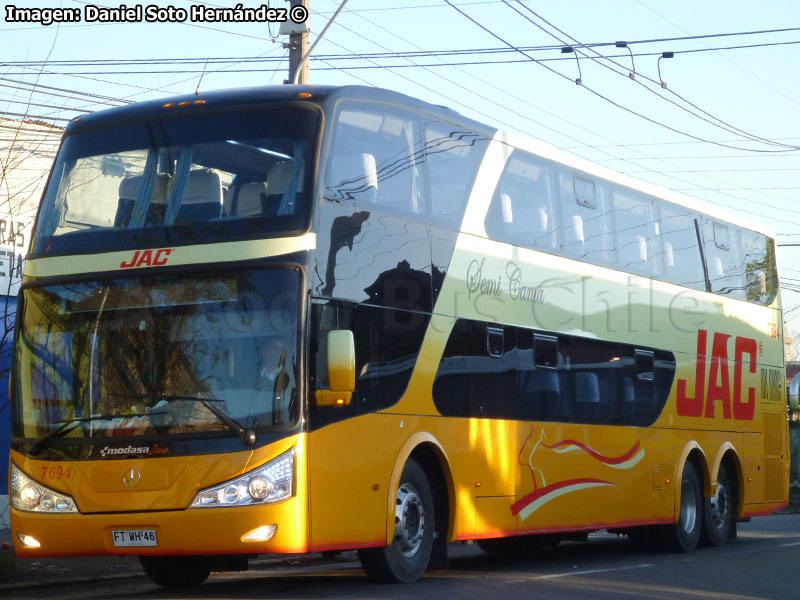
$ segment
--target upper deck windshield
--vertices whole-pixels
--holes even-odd
[[[315,141],[319,118],[312,108],[273,108],[145,121],[74,133],[66,138],[59,153],[40,212],[33,249],[35,255],[67,254],[234,240],[304,230],[308,220]]]
[[[30,288],[24,290],[15,353],[14,439],[45,440],[33,453],[57,451],[54,456],[86,456],[86,444],[107,443],[113,437],[124,443],[134,442],[130,436],[153,441],[182,439],[186,441],[211,436],[234,448],[242,447],[230,427],[230,419],[259,435],[292,429],[299,419],[300,408],[296,392],[298,273],[289,269],[263,269],[224,274],[114,279]]]

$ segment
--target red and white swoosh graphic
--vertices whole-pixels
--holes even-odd
[[[612,468],[621,469],[628,469],[634,466],[643,458],[645,453],[644,449],[640,447],[640,443],[638,439],[628,452],[618,457],[611,457],[603,455],[582,443],[574,440],[563,440],[552,445],[543,444],[543,446],[558,453],[565,453],[573,451],[582,451],[588,454],[593,458]]]
[[[618,485],[602,479],[588,478],[569,479],[548,485],[545,480],[545,473],[535,464],[534,455],[540,446],[558,454],[565,454],[571,452],[582,452],[606,467],[623,470],[630,469],[643,459],[645,452],[638,439],[627,452],[617,456],[604,455],[583,443],[572,439],[566,439],[548,445],[546,437],[543,431],[534,445],[528,446],[534,439],[534,429],[532,425],[530,434],[526,438],[519,455],[520,463],[530,470],[534,490],[518,500],[511,507],[511,512],[524,520],[545,504],[561,496],[581,490],[604,486]],[[527,448],[527,460],[522,459]],[[537,474],[541,481],[541,488],[537,482]]]
[[[522,520],[524,520],[540,507],[554,499],[566,494],[585,489],[602,486],[607,486],[616,485],[610,482],[596,479],[584,478],[563,481],[543,487],[534,491],[512,504],[511,509],[512,515],[519,515]]]

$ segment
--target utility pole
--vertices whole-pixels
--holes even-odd
[[[304,32],[291,32],[289,40],[289,78],[286,83],[295,82],[295,77],[302,58],[308,53],[309,45],[309,34],[308,29],[306,26]],[[310,83],[309,68],[309,61],[306,59],[300,67],[300,71],[296,81],[299,84],[305,84]],[[309,0],[290,0],[291,8],[299,5],[303,6],[308,12],[309,8]]]

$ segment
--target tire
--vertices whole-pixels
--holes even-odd
[[[696,466],[690,461],[686,461],[681,478],[681,493],[679,517],[676,523],[662,526],[657,530],[658,544],[661,549],[668,552],[690,552],[697,547],[701,535],[703,516],[703,498],[700,481]]]
[[[731,526],[736,515],[736,495],[733,488],[733,483],[735,479],[730,476],[727,466],[723,464],[720,468],[717,478],[717,488],[714,498],[704,498],[703,525],[701,536],[701,544],[707,546],[722,546],[729,537]]]
[[[410,583],[419,579],[427,568],[431,557],[435,530],[433,497],[429,483],[424,471],[414,459],[409,459],[403,470],[397,492],[394,537],[391,545],[380,548],[360,549],[357,554],[368,577],[375,581],[398,583]]]
[[[166,588],[174,588],[195,587],[204,582],[210,575],[214,561],[213,557],[195,556],[179,556],[173,557],[151,556],[140,556],[139,559],[142,567],[148,577],[159,586]]]

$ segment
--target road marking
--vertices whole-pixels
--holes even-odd
[[[654,564],[647,563],[643,564],[633,565],[615,568],[584,570],[582,571],[576,570],[572,570],[565,572],[540,575],[523,576],[519,573],[479,572],[474,571],[466,572],[451,570],[427,571],[423,577],[428,578],[461,579],[504,579],[506,583],[526,583],[538,580],[544,580],[568,577],[621,571],[653,567]]]
[[[787,547],[796,546],[800,546],[800,542],[796,542],[792,543],[782,544],[781,547]]]
[[[551,579],[564,577],[584,575],[613,572],[644,568],[653,567],[655,564],[646,563],[644,564],[634,565],[622,567],[605,569],[599,569],[579,571],[573,571],[562,573],[534,576],[529,579],[540,580]]]

